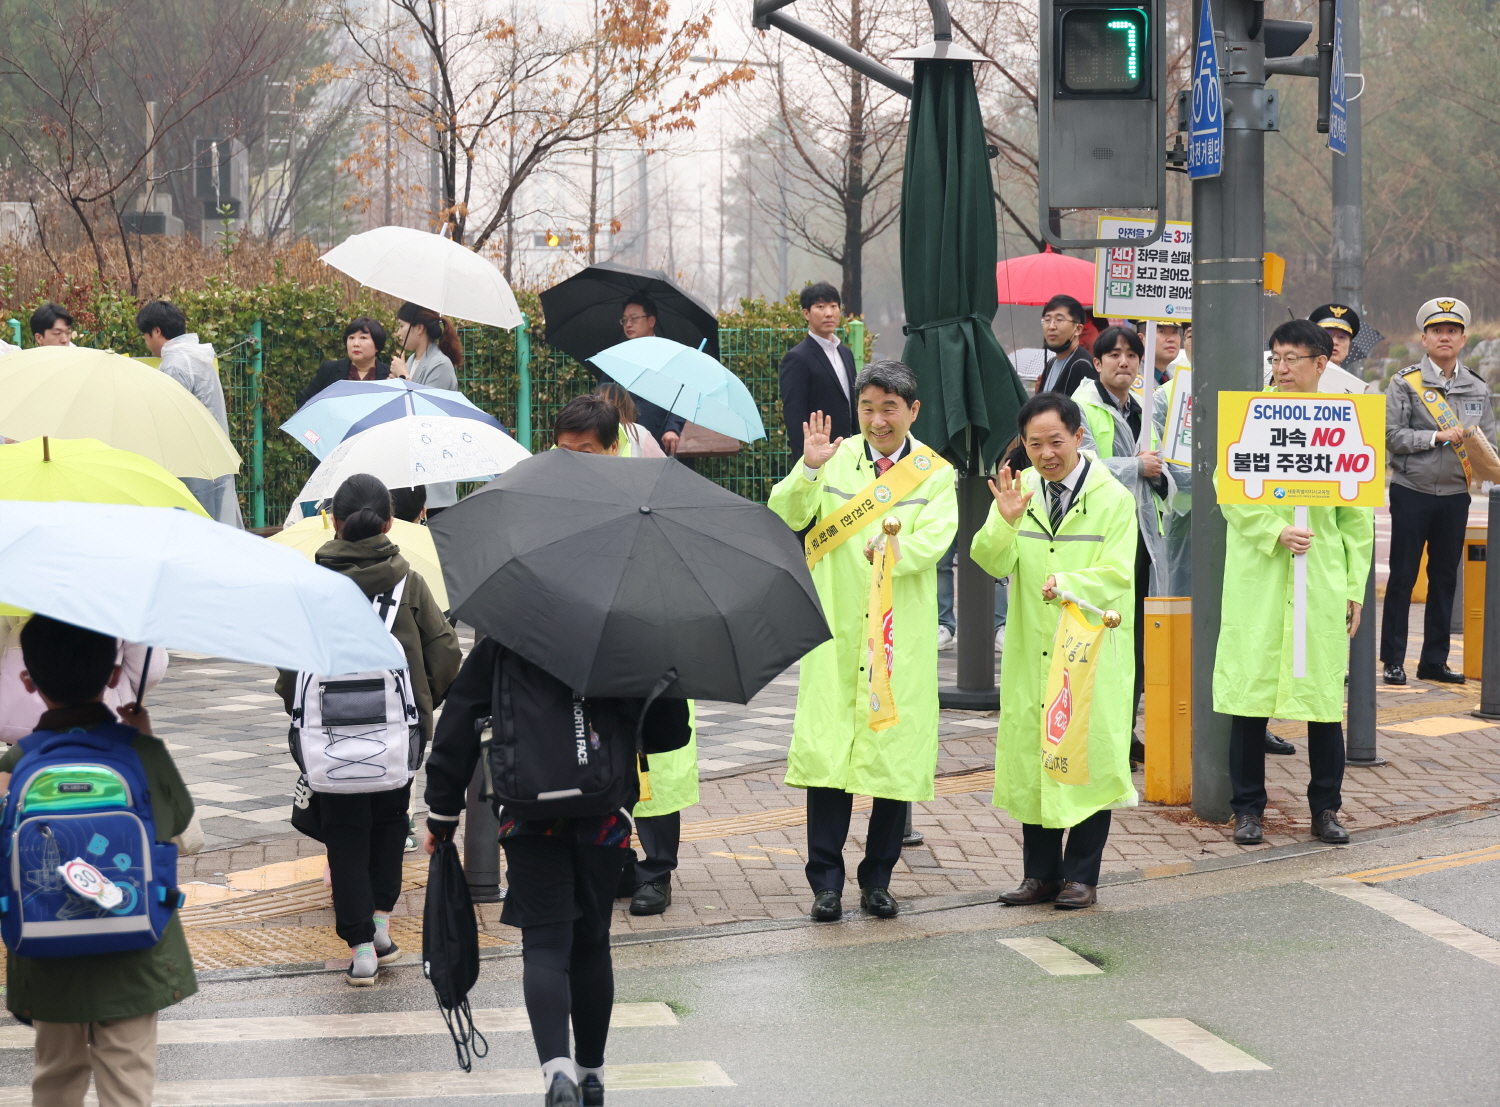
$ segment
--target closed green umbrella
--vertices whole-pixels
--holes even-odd
[[[914,430],[917,437],[946,456],[959,469],[958,602],[958,686],[939,691],[944,707],[996,709],[992,614],[993,594],[983,573],[968,556],[970,543],[991,503],[984,476],[1015,435],[1015,416],[1027,395],[991,329],[996,307],[997,228],[986,140],[970,61],[916,60],[902,193],[901,248],[907,340],[902,358],[915,372],[922,406]]]
[[[907,339],[902,358],[916,372],[922,409],[914,429],[916,436],[951,460],[962,471],[968,467],[971,450],[965,431],[971,428],[982,465],[991,467],[1015,434],[1015,416],[1027,395],[991,328],[996,308],[997,227],[987,149],[971,61],[918,60],[915,69],[902,193],[901,250]]]

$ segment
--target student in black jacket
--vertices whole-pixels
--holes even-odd
[[[800,457],[803,449],[803,426],[814,412],[822,412],[832,420],[830,432],[832,438],[848,438],[858,431],[858,425],[853,413],[852,387],[855,376],[855,362],[851,350],[839,342],[836,333],[842,315],[839,290],[827,281],[805,286],[800,295],[800,303],[809,328],[808,337],[785,354],[780,365],[780,392],[789,453],[793,457]]]
[[[351,321],[344,330],[347,357],[323,361],[312,381],[296,394],[298,409],[334,382],[345,380],[386,380],[390,375],[390,363],[379,358],[389,337],[382,323],[368,317],[360,317]]]
[[[629,810],[638,799],[638,783],[634,779],[625,805],[608,815],[550,820],[518,820],[499,809],[499,835],[506,859],[508,887],[500,922],[522,929],[524,996],[550,1107],[578,1104],[580,1086],[584,1103],[603,1103],[602,1069],[614,995],[609,935],[614,897],[628,852],[633,828]],[[480,752],[479,721],[491,716],[496,667],[502,647],[488,636],[477,643],[449,689],[426,765],[426,801],[429,807],[425,850],[431,855],[437,839],[453,838]],[[685,701],[657,701],[645,718],[644,741],[646,750],[680,748],[690,737]],[[603,701],[625,707],[631,718],[638,718],[645,701]],[[577,1054],[569,1050],[570,1020]]]

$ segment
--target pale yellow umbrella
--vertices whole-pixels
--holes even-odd
[[[207,408],[175,380],[156,369],[114,352],[77,347],[36,347],[0,359],[0,435],[21,441],[43,437],[95,440],[146,457],[177,477],[213,478],[237,472],[241,461],[227,435]]]
[[[442,611],[448,611],[449,601],[438,556],[431,533],[427,527],[393,518],[389,537],[398,547],[411,568],[425,580]],[[270,541],[296,549],[311,560],[322,546],[336,537],[331,520],[325,514],[302,520],[270,537]]]

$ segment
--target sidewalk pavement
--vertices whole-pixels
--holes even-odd
[[[336,960],[346,952],[332,933],[332,910],[320,877],[322,845],[291,833],[280,818],[295,774],[284,751],[285,717],[236,712],[238,732],[225,733],[212,708],[185,702],[204,678],[252,688],[264,675],[202,671],[229,669],[233,663],[199,660],[175,667],[156,702],[183,704],[163,727],[198,799],[214,812],[205,823],[222,848],[183,861],[181,877],[193,900],[182,916],[200,969],[231,968]],[[805,918],[812,897],[803,875],[805,848],[803,794],[781,783],[795,689],[773,683],[752,705],[701,704],[708,726],[701,735],[702,801],[684,813],[683,841],[672,906],[662,916],[633,918],[618,904],[616,933],[646,933],[743,921]],[[1344,823],[1354,834],[1500,803],[1500,730],[1468,714],[1479,698],[1475,682],[1459,688],[1414,681],[1405,688],[1377,687],[1381,767],[1349,767],[1344,784]],[[914,806],[913,826],[926,837],[921,847],[905,849],[891,886],[898,899],[915,904],[933,897],[1003,891],[1021,879],[1020,825],[990,805],[996,715],[991,713],[943,711],[936,799]],[[1117,813],[1104,861],[1105,876],[1143,870],[1166,874],[1194,861],[1232,857],[1310,841],[1305,736],[1301,724],[1275,722],[1271,728],[1298,745],[1297,755],[1267,758],[1268,807],[1264,846],[1234,846],[1229,826],[1201,822],[1187,808],[1145,803]],[[425,858],[413,853],[394,925],[398,943],[419,949]],[[485,945],[511,943],[517,933],[498,923],[499,905],[479,906]],[[846,858],[851,880],[863,842],[863,818],[856,817]],[[1452,665],[1461,668],[1461,645],[1456,645]],[[954,657],[944,653],[940,664],[951,671]]]

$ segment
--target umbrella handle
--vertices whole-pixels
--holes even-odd
[[[706,336],[700,340],[699,346],[696,348],[701,352],[705,350],[707,341]]]
[[[143,699],[154,647],[148,646],[146,651],[135,701],[135,705],[139,710],[143,705]]]

